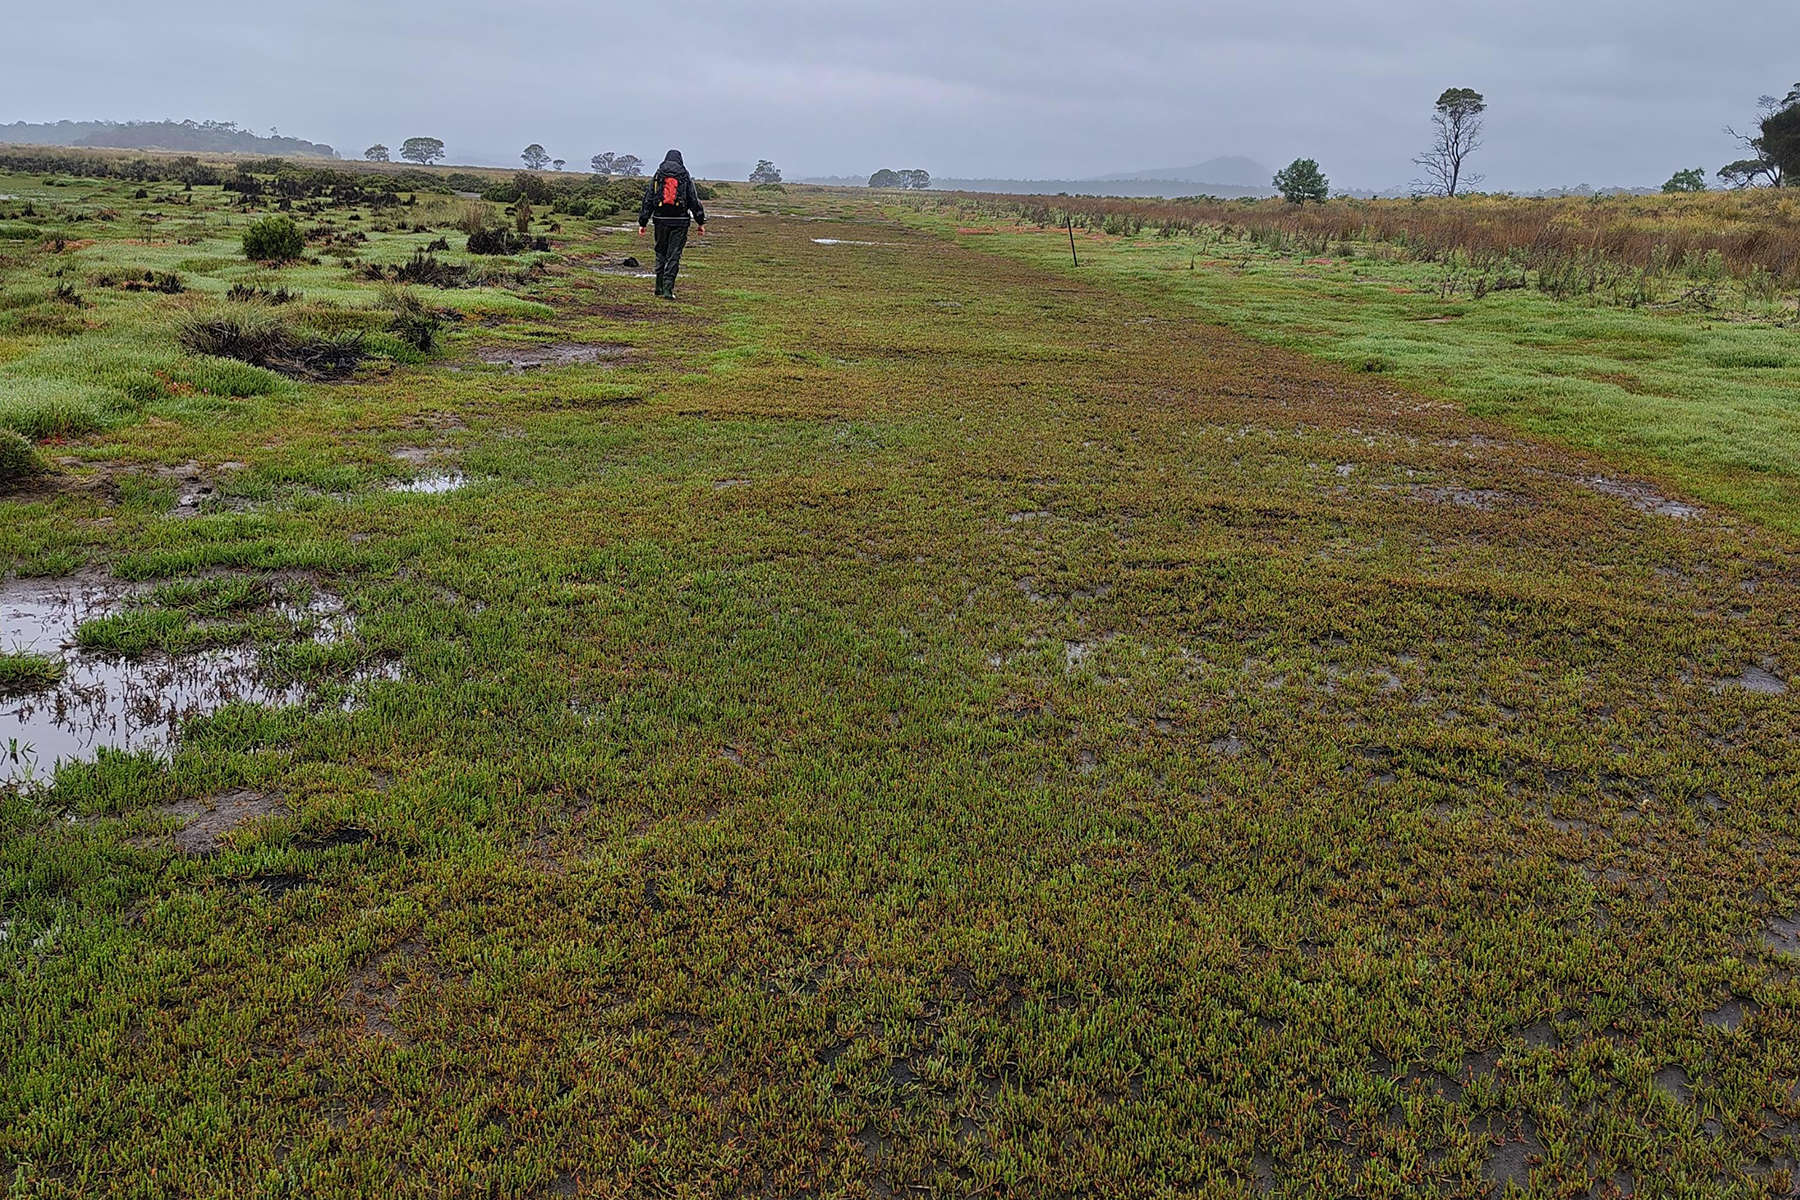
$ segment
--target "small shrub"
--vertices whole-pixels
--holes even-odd
[[[19,433],[0,428],[0,491],[10,490],[45,472],[45,464],[36,449],[28,439]]]
[[[252,223],[243,237],[243,249],[246,257],[253,260],[274,263],[282,263],[300,258],[304,251],[304,240],[300,230],[290,216],[270,216]]]

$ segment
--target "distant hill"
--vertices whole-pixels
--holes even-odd
[[[1248,186],[1212,181],[1164,180],[1135,177],[1103,180],[1042,180],[938,178],[933,180],[931,189],[1026,195],[1100,195],[1124,197],[1154,197],[1171,198],[1206,194],[1223,199],[1258,198],[1275,195],[1271,186]]]
[[[1226,186],[1263,191],[1269,190],[1274,170],[1242,155],[1214,158],[1192,166],[1145,169],[1097,177],[1093,182],[1138,181],[1150,180]]]
[[[1099,195],[1138,198],[1170,198],[1205,195],[1222,199],[1261,198],[1276,195],[1271,183],[1273,173],[1247,157],[1216,158],[1192,167],[1162,168],[1098,177],[1043,179],[934,177],[931,189],[1021,195]],[[867,177],[835,176],[812,176],[796,181],[833,186],[865,186]]]
[[[339,157],[331,146],[291,137],[257,135],[230,122],[204,121],[64,121],[42,124],[22,122],[0,125],[0,143],[95,148],[120,148],[187,152],[240,153],[333,158]]]
[[[749,162],[703,161],[690,166],[690,172],[697,178],[719,181],[746,181],[754,169],[754,164]],[[655,160],[646,160],[646,171],[653,171],[656,162],[661,162],[659,158]]]

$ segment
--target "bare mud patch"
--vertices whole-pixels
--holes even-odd
[[[351,975],[349,987],[341,1005],[345,1013],[360,1024],[365,1035],[400,1045],[408,1044],[411,1040],[394,1021],[403,998],[403,990],[412,983],[425,959],[424,950],[416,941],[408,941],[372,959]]]
[[[110,649],[83,648],[78,631],[84,624],[105,618],[166,612],[151,605],[148,593],[102,576],[71,579],[14,581],[0,586],[0,639],[9,651],[45,656],[60,663],[61,673],[51,687],[0,702],[0,782],[28,781],[51,775],[58,764],[93,758],[101,748],[165,754],[176,744],[182,724],[237,703],[284,708],[305,702],[312,694],[304,684],[272,675],[256,645],[227,645],[174,654],[155,651],[129,656]],[[285,624],[288,643],[338,644],[354,636],[354,623],[339,597],[316,591],[306,603],[288,603],[272,594],[258,611]],[[382,664],[354,672],[344,681],[353,685],[398,675],[395,664]],[[184,618],[204,626],[195,614]]]
[[[1770,919],[1766,928],[1764,942],[1776,953],[1800,957],[1800,912],[1786,916],[1777,916]]]
[[[1647,484],[1612,479],[1604,476],[1579,477],[1576,482],[1590,490],[1625,501],[1638,511],[1676,519],[1694,519],[1703,515],[1703,510],[1695,505],[1669,498]]]
[[[192,856],[204,856],[215,852],[232,832],[251,821],[285,811],[285,801],[278,795],[239,789],[208,800],[187,801],[159,809],[160,816],[186,820],[186,824],[174,834],[175,845],[182,853]]]
[[[551,342],[532,344],[487,346],[477,351],[477,357],[487,365],[504,366],[515,373],[539,369],[616,363],[628,357],[632,347],[621,343]]]
[[[203,474],[197,463],[190,462],[178,468],[160,468],[157,473],[159,477],[177,483],[176,515],[186,516],[198,514],[203,506],[216,498],[218,494],[216,481]]]
[[[1703,1022],[1707,1027],[1720,1029],[1730,1032],[1738,1029],[1759,1011],[1754,1001],[1734,997],[1703,1016]]]
[[[413,446],[405,446],[394,449],[391,453],[392,459],[416,467],[424,467],[440,461],[447,453],[443,449],[435,447]]]
[[[1544,1153],[1543,1145],[1533,1136],[1528,1135],[1521,1140],[1507,1142],[1496,1149],[1489,1160],[1485,1173],[1496,1188],[1504,1190],[1510,1185],[1528,1187],[1533,1163],[1541,1160]]]
[[[1692,1081],[1686,1070],[1678,1065],[1671,1065],[1657,1072],[1653,1078],[1653,1085],[1677,1104],[1692,1104],[1695,1095]]]
[[[1776,664],[1773,660],[1765,659],[1758,665],[1746,667],[1740,675],[1715,683],[1711,689],[1715,694],[1736,690],[1764,696],[1783,696],[1789,691],[1788,685],[1775,671]]]
[[[1409,493],[1415,498],[1428,503],[1490,512],[1515,503],[1515,499],[1506,493],[1492,489],[1478,489],[1455,485],[1437,485],[1433,486],[1420,486],[1409,489]]]

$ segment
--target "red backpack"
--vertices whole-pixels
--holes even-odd
[[[661,205],[666,206],[674,206],[678,204],[680,191],[680,179],[674,176],[664,178],[661,191]]]

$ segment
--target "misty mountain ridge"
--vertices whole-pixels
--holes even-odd
[[[1239,188],[1268,189],[1275,170],[1245,156],[1225,156],[1211,159],[1191,166],[1154,168],[1096,176],[1092,182],[1139,181],[1161,181],[1219,185]]]

